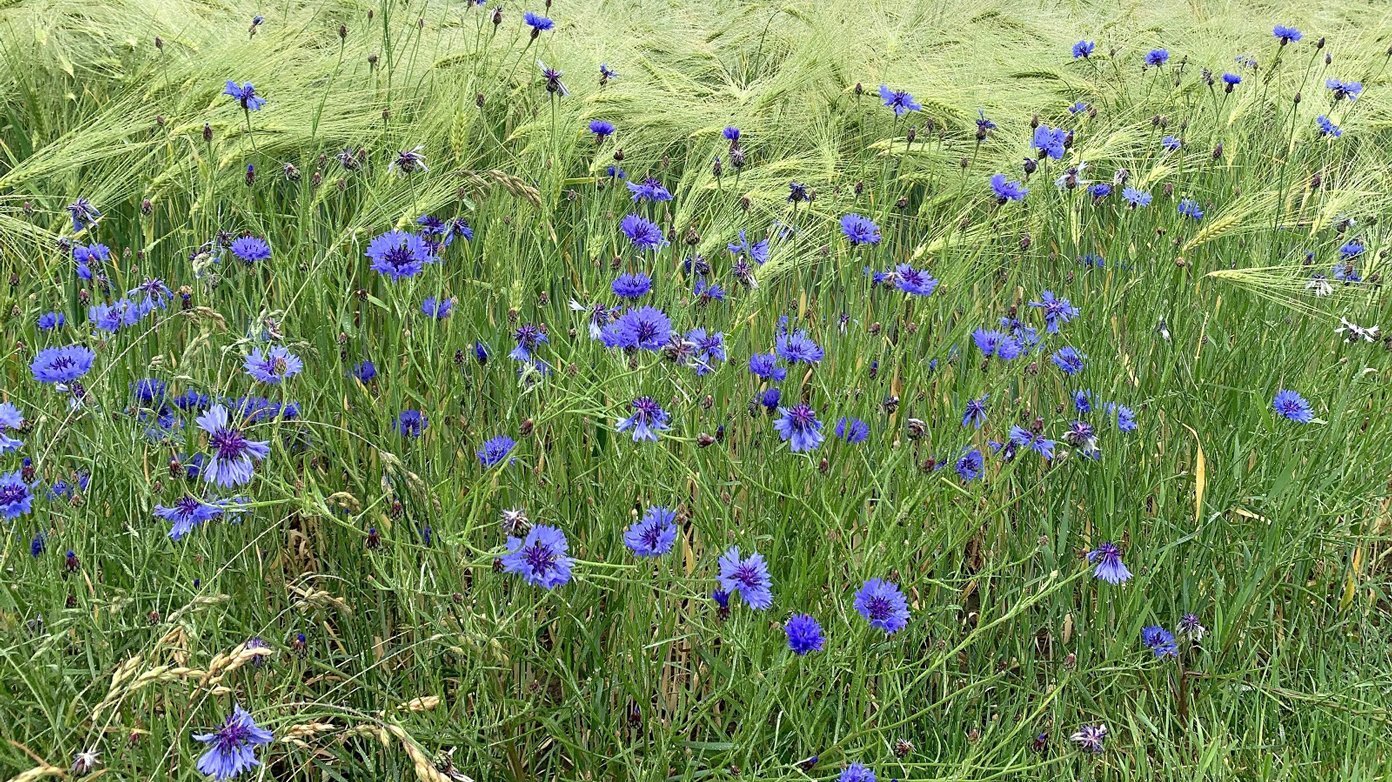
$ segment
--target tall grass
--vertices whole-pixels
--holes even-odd
[[[96,750],[110,779],[194,778],[201,734],[241,703],[277,738],[260,753],[262,779],[831,779],[850,761],[874,766],[881,779],[1377,779],[1389,774],[1389,345],[1336,334],[1340,321],[1392,327],[1383,286],[1392,125],[1385,97],[1390,11],[1376,2],[930,3],[559,3],[556,29],[531,40],[517,6],[440,3],[283,3],[258,9],[203,2],[21,2],[0,8],[0,302],[5,312],[1,394],[25,412],[24,448],[3,458],[5,472],[31,460],[34,511],[9,521],[0,554],[0,777],[62,777],[79,752]],[[182,471],[207,446],[190,415],[166,433],[130,392],[146,376],[214,396],[261,394],[298,405],[299,417],[254,425],[273,450],[245,491],[248,513],[206,524],[176,543],[152,510],[202,486]],[[618,271],[649,271],[674,326],[724,332],[730,360],[705,377],[649,353],[627,357],[591,340],[569,301],[614,303],[608,287]],[[827,356],[780,383],[785,402],[809,400],[829,440],[807,457],[779,442],[745,362],[771,347],[780,315],[811,332]],[[547,592],[495,571],[507,508],[566,531],[576,561],[574,582]],[[475,232],[417,278],[394,285],[368,269],[367,241],[427,214],[465,217]],[[1037,298],[1044,289],[1069,298],[1083,313],[1039,353],[1009,364],[983,361],[970,336]],[[775,582],[772,610],[715,609],[716,559],[730,544],[765,555]],[[1075,131],[1064,161],[1041,161],[1024,203],[997,206],[985,182],[996,171],[1020,179],[1034,119]],[[113,335],[92,330],[85,313],[152,276],[179,290],[170,308]],[[1090,461],[1062,442],[1079,389],[1135,409],[1140,429],[1127,435],[1094,411],[1103,458]],[[97,350],[82,405],[29,374],[36,350],[78,341]],[[890,637],[865,625],[851,599],[866,578],[895,580],[910,598],[911,624]],[[679,509],[678,549],[657,561],[632,557],[621,533],[650,504]],[[270,336],[305,359],[304,374],[271,388],[242,373],[243,356]],[[1084,182],[1110,181],[1119,168],[1155,201],[1134,211],[1052,183],[1082,161]],[[638,395],[654,396],[674,417],[661,442],[636,444],[613,427]],[[1055,460],[990,456],[988,442],[1037,419],[1059,446]],[[1174,659],[1156,660],[1139,634],[1193,612],[1209,631]],[[873,286],[864,271],[908,262],[942,280],[928,299]],[[518,374],[510,332],[521,323],[546,324],[548,375]],[[1120,542],[1135,578],[1115,588],[1097,581],[1080,554],[1107,540]],[[778,234],[752,288],[737,283],[728,246],[743,230],[751,240]],[[796,658],[778,627],[794,611],[816,615],[829,638],[823,652]],[[671,245],[636,254],[616,226],[635,210],[662,224]],[[76,278],[67,243],[110,245],[106,285]],[[608,166],[662,180],[674,200],[636,207]],[[701,304],[684,258],[707,258],[730,300]],[[250,266],[217,249],[217,237],[264,236],[272,259]],[[1360,283],[1310,290],[1357,237]],[[518,438],[517,464],[483,470],[474,451],[499,433]],[[1282,387],[1311,399],[1317,421],[1301,427],[1270,410]],[[885,241],[854,248],[836,226],[851,211],[877,221]],[[882,83],[914,93],[924,110],[896,120],[875,95]],[[1090,757],[1067,740],[1084,723],[1110,727],[1105,753]],[[989,452],[983,480],[961,482],[951,464],[967,446]],[[104,212],[99,225],[76,236],[64,206],[84,196]],[[248,113],[221,93],[226,80],[254,82],[267,107]],[[865,418],[871,438],[853,446],[829,436],[839,416]],[[990,394],[990,422],[980,431],[959,425],[965,401]],[[1083,373],[1065,378],[1048,358],[1065,344],[1088,356]],[[423,410],[431,424],[418,440],[397,433],[398,412]],[[430,171],[401,176],[388,163],[419,145]],[[425,296],[457,298],[451,317],[432,321],[419,311]],[[1358,101],[1331,101],[1327,77],[1363,82]],[[1202,69],[1243,74],[1231,95],[1203,83]],[[569,95],[548,93],[537,61],[562,70]],[[736,169],[721,129],[737,125],[747,161]],[[1271,24],[1298,25],[1305,40],[1279,48]],[[619,128],[601,145],[584,128],[597,117]],[[815,191],[811,203],[788,203],[790,179]],[[50,500],[50,489],[81,474],[86,487]],[[64,311],[64,330],[39,331],[36,318]],[[1206,211],[1197,223],[1175,211],[1186,196]],[[1166,67],[1142,69],[1146,51],[1169,49]],[[380,374],[363,384],[349,370],[367,358]],[[1097,40],[1092,59],[1069,57],[1079,38]],[[1319,114],[1342,126],[1337,140],[1318,136]],[[978,110],[999,126],[979,143]],[[601,62],[620,75],[600,87]]]

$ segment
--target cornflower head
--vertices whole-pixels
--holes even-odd
[[[1122,553],[1118,546],[1110,542],[1103,542],[1087,554],[1088,562],[1094,564],[1094,577],[1111,585],[1118,585],[1130,579],[1132,575],[1121,559]]]
[[[658,557],[671,551],[677,538],[676,513],[668,508],[654,506],[648,508],[641,519],[635,522],[626,529],[624,535],[625,545],[636,555],[642,557]]]
[[[824,424],[816,418],[815,412],[809,405],[800,403],[791,407],[779,408],[779,417],[774,420],[774,427],[781,440],[790,443],[790,451],[796,453],[816,450],[824,440],[821,430]]]
[[[922,106],[906,90],[893,90],[886,85],[882,84],[879,88],[879,95],[885,107],[891,109],[898,118],[910,112],[921,110]]]
[[[618,432],[632,431],[633,442],[649,441],[656,442],[659,438],[659,432],[670,429],[670,415],[652,397],[642,396],[633,400],[631,404],[632,413],[628,418],[619,420],[616,427]]]
[[[773,597],[771,589],[772,582],[765,559],[758,552],[751,552],[748,557],[741,558],[738,546],[729,548],[719,559],[719,573],[718,580],[721,590],[730,595],[738,595],[754,610],[765,610],[772,605]]]
[[[538,524],[531,527],[524,538],[510,537],[507,541],[507,552],[501,559],[504,572],[519,575],[529,583],[549,590],[565,584],[571,580],[573,561],[568,552],[568,542],[563,532],[553,526]]]
[[[856,611],[869,622],[871,626],[882,630],[887,634],[894,634],[907,626],[910,615],[907,602],[899,587],[890,582],[879,579],[870,579],[865,582],[855,595],[853,604]]]
[[[210,747],[197,761],[197,771],[220,781],[234,778],[261,764],[255,756],[256,749],[273,741],[273,734],[257,725],[250,714],[236,704],[232,714],[228,716],[221,727],[209,733],[196,735],[192,738]]]

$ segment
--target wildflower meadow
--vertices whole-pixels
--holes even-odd
[[[0,779],[446,781],[1375,780],[1392,774],[1392,308],[1385,293],[1392,180],[1392,10],[1380,2],[914,2],[334,0],[253,6],[190,0],[14,0],[0,14]]]

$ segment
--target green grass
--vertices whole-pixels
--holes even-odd
[[[277,737],[261,754],[260,779],[442,779],[443,756],[472,780],[833,779],[849,761],[872,765],[881,779],[1382,779],[1392,772],[1392,633],[1389,628],[1390,343],[1345,343],[1338,321],[1390,327],[1383,218],[1392,204],[1392,113],[1384,96],[1392,15],[1380,2],[926,3],[558,3],[557,29],[529,42],[517,3],[503,12],[442,3],[283,3],[258,9],[188,1],[22,1],[0,7],[0,349],[0,394],[25,412],[24,448],[0,458],[0,473],[30,457],[38,486],[32,513],[0,524],[0,778],[62,778],[78,751],[99,750],[107,779],[193,779],[203,733],[240,703]],[[152,508],[204,489],[169,466],[207,448],[192,421],[163,442],[149,439],[129,387],[144,376],[215,395],[261,394],[300,405],[299,419],[253,427],[273,450],[244,491],[252,507],[239,524],[217,519],[175,543]],[[674,326],[724,332],[730,360],[705,378],[647,352],[631,359],[594,343],[567,302],[605,300],[617,268],[649,271]],[[771,346],[780,314],[809,329],[827,358],[781,384],[785,400],[807,398],[829,431],[841,415],[866,419],[871,439],[792,455],[751,401],[762,387],[744,365]],[[1047,288],[1083,311],[1047,343],[1087,354],[1083,374],[1067,379],[1042,355],[984,367],[970,335],[1031,300]],[[499,511],[516,507],[567,532],[576,561],[574,582],[548,593],[492,568],[504,545]],[[368,269],[366,242],[423,214],[465,217],[477,233],[417,278],[393,286]],[[636,208],[670,230],[671,246],[639,257],[616,230],[630,195],[604,176],[618,147],[630,177],[658,176],[675,200]],[[731,544],[766,555],[775,584],[772,610],[714,610],[716,559]],[[987,459],[986,479],[968,484],[932,465],[1041,418],[1059,458]],[[1064,162],[1043,162],[1024,203],[996,207],[985,181],[998,170],[1019,179],[1033,117],[1076,132]],[[116,335],[93,332],[85,310],[157,276],[189,298]],[[1062,443],[1078,388],[1135,408],[1140,429],[1126,436],[1095,412],[1104,458],[1090,462]],[[82,407],[29,374],[36,350],[77,341],[97,351]],[[852,593],[869,577],[896,580],[912,603],[909,628],[886,638],[852,611]],[[639,561],[623,548],[622,530],[649,504],[680,508],[682,534],[672,555]],[[1123,169],[1155,202],[1135,211],[1052,186],[1064,166],[1084,161],[1088,182]],[[257,386],[240,366],[270,324],[307,367],[281,387]],[[793,226],[748,290],[731,278],[727,243],[777,224]],[[1194,611],[1209,631],[1175,661],[1158,661],[1138,641],[1143,625],[1174,623]],[[516,323],[546,323],[551,374],[533,384],[506,355]],[[258,266],[189,260],[220,232],[265,236],[274,256]],[[635,444],[613,425],[645,393],[674,414],[662,442]],[[926,300],[871,287],[862,268],[927,267],[942,285]],[[1079,555],[1105,539],[1122,542],[1134,579],[1119,588],[1099,583]],[[110,245],[109,290],[76,279],[62,239]],[[1360,283],[1317,298],[1305,286],[1358,236]],[[827,628],[826,651],[799,659],[786,650],[781,621],[805,610]],[[699,307],[681,259],[706,256],[731,300]],[[849,211],[874,218],[885,238],[876,248],[849,247],[836,224]],[[485,472],[473,452],[497,433],[518,438],[517,464]],[[1279,388],[1299,389],[1318,417],[1303,427],[1271,413]],[[913,92],[925,109],[896,122],[874,94],[881,82]],[[64,206],[82,195],[106,213],[97,228],[75,238]],[[220,94],[225,80],[252,81],[269,103],[250,115]],[[1080,724],[1109,726],[1106,753],[1088,757],[1067,741]],[[991,394],[990,422],[979,432],[958,425],[966,399]],[[420,144],[430,172],[398,176],[387,163]],[[401,410],[424,410],[431,426],[415,441],[394,430]],[[457,296],[454,314],[437,323],[418,311],[424,296]],[[1332,104],[1324,79],[1362,80],[1362,98]],[[1244,74],[1231,96],[1202,84],[1201,68]],[[92,481],[71,499],[48,500],[48,487],[83,471]],[[736,172],[719,131],[737,124],[748,162]],[[549,96],[536,60],[562,69],[570,96]],[[584,129],[594,117],[614,121],[618,136],[598,147]],[[1300,26],[1306,39],[1278,52],[1272,24]],[[810,206],[786,203],[790,179],[816,191]],[[381,376],[363,386],[347,370],[367,357]],[[978,108],[1000,125],[983,144],[974,138]],[[37,315],[65,311],[64,331],[39,332]],[[1142,71],[1146,50],[1167,46],[1170,65]],[[1069,58],[1077,38],[1098,41],[1092,62]],[[348,172],[334,156],[361,148],[366,167]],[[1198,224],[1175,212],[1183,196],[1205,208]],[[1318,114],[1340,123],[1341,139],[1318,138]],[[255,665],[243,644],[256,635],[271,646]],[[493,351],[486,366],[472,360],[476,339]],[[621,75],[601,89],[601,61]]]

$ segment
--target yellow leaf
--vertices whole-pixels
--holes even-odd
[[[1195,472],[1195,512],[1194,516],[1196,525],[1201,521],[1203,502],[1206,486],[1206,457],[1196,431],[1186,424],[1181,424],[1195,437],[1196,447]]]

